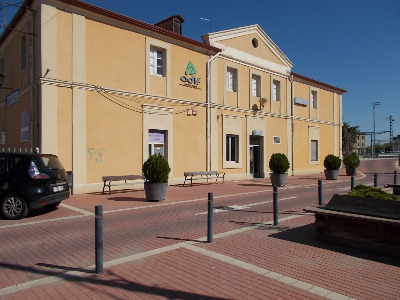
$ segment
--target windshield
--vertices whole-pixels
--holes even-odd
[[[60,170],[64,169],[63,166],[56,156],[52,155],[42,155],[40,156],[42,163],[43,161],[44,166],[53,170]]]

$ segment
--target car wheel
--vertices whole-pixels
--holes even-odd
[[[46,205],[45,207],[52,209],[53,209],[60,205],[61,201],[57,202],[56,202]]]
[[[13,194],[9,194],[4,197],[1,202],[1,212],[2,214],[5,218],[14,220],[23,218],[24,217],[28,214],[28,207],[24,199],[21,197],[17,195]]]

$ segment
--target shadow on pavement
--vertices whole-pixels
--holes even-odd
[[[270,235],[271,238],[276,238],[309,246],[327,250],[341,253],[347,255],[376,262],[383,263],[395,266],[400,266],[400,261],[393,257],[378,254],[344,246],[323,241],[317,240],[315,234],[315,223],[310,224],[294,228],[287,228],[276,233]]]
[[[22,271],[32,273],[41,274],[45,276],[52,276],[68,282],[79,284],[79,290],[86,288],[94,291],[98,290],[99,295],[113,297],[112,293],[106,295],[107,287],[139,293],[161,297],[165,297],[167,299],[178,299],[223,300],[228,299],[219,297],[202,295],[194,293],[165,288],[155,285],[146,285],[123,278],[114,272],[107,270],[102,274],[92,274],[97,276],[86,275],[80,276],[70,273],[52,271],[54,268],[73,271],[80,271],[83,269],[77,268],[72,268],[63,266],[51,265],[51,271],[45,271],[30,267],[21,265],[5,263],[0,263],[0,268],[9,269],[17,271]]]

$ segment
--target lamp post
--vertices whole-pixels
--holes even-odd
[[[373,137],[372,154],[372,158],[375,158],[375,135],[376,131],[375,124],[375,106],[381,105],[380,104],[380,102],[374,102],[373,105]]]

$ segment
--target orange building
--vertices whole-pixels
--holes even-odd
[[[0,91],[0,151],[32,151],[37,148],[40,152],[57,154],[67,170],[72,172],[74,194],[100,191],[102,187],[102,176],[113,175],[140,174],[142,165],[150,154],[161,153],[167,158],[171,167],[170,184],[183,183],[183,172],[214,170],[226,172],[226,180],[269,176],[268,160],[272,153],[281,152],[287,155],[291,163],[290,174],[303,174],[323,171],[323,157],[331,153],[339,155],[341,150],[342,89],[291,72],[292,63],[259,26],[255,25],[207,34],[201,43],[181,35],[184,20],[179,14],[152,25],[76,0],[47,1],[31,0],[24,3],[0,38],[0,77],[2,84]]]

